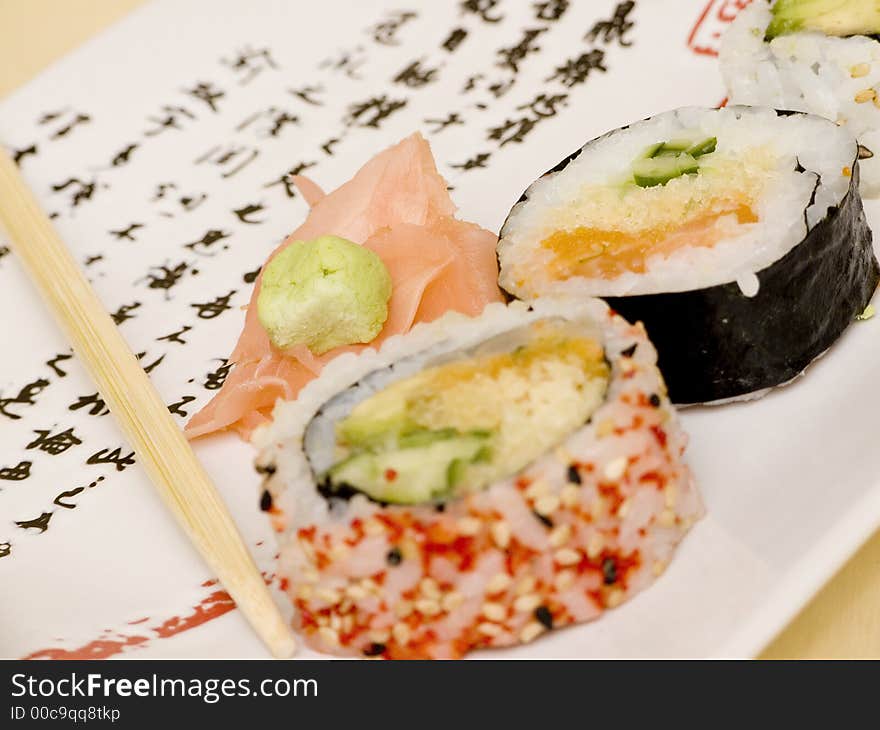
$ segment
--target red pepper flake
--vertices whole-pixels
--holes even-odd
[[[396,470],[390,468],[385,470],[384,475],[386,481],[392,482],[397,478],[398,474]]]
[[[289,581],[286,577],[282,577],[279,584],[282,591],[286,591],[288,589],[289,585]]]
[[[667,435],[664,429],[657,425],[652,425],[651,429],[660,445],[663,447],[665,447],[667,443]]]

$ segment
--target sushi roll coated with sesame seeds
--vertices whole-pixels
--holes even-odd
[[[630,325],[599,300],[546,299],[534,304],[491,305],[473,320],[454,313],[388,341],[380,350],[338,358],[292,403],[278,403],[272,423],[255,434],[260,451],[256,467],[264,476],[261,507],[268,513],[280,540],[279,574],[295,609],[294,625],[317,650],[343,655],[390,658],[455,658],[473,649],[530,642],[552,628],[595,619],[646,587],[664,571],[678,543],[704,510],[683,456],[686,441],[656,365],[656,354],[641,325]]]
[[[498,249],[501,287],[516,298],[530,301],[546,296],[599,296],[629,321],[642,321],[659,354],[659,364],[674,404],[711,403],[756,396],[796,378],[865,310],[876,288],[880,274],[858,188],[858,146],[846,129],[814,115],[753,107],[728,107],[721,109],[685,108],[664,113],[608,133],[590,142],[533,183],[512,210],[501,231]]]

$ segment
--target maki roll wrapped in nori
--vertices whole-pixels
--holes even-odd
[[[498,248],[501,287],[515,297],[530,300],[549,295],[600,296],[629,321],[642,321],[659,352],[659,363],[674,403],[711,403],[750,396],[792,380],[832,344],[869,303],[880,277],[858,189],[858,149],[855,140],[835,123],[815,116],[747,106],[719,109],[686,108],[668,112],[609,133],[589,143],[530,186],[503,226]]]
[[[682,457],[686,442],[655,363],[656,355],[641,326],[628,324],[599,300],[561,301],[546,299],[532,306],[492,304],[474,320],[453,313],[384,344],[381,350],[337,358],[294,402],[277,404],[273,424],[257,433],[258,470],[267,475],[262,503],[280,536],[279,574],[295,608],[294,624],[314,648],[337,654],[389,658],[451,658],[473,649],[530,642],[550,629],[597,618],[650,584],[664,571],[678,543],[702,513],[701,501]]]

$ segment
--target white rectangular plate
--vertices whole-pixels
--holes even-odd
[[[426,133],[463,217],[497,230],[513,202],[534,178],[584,142],[614,127],[673,107],[720,104],[724,95],[714,55],[719,33],[742,3],[725,0],[639,0],[631,10],[616,0],[569,3],[559,20],[549,20],[554,4],[518,0],[466,3],[286,2],[279,0],[156,0],[88,44],[0,104],[0,141],[20,153],[22,171],[92,280],[100,296],[143,361],[167,402],[190,415],[216,392],[209,385],[240,331],[250,287],[243,279],[305,215],[305,203],[274,182],[300,163],[327,190],[346,180],[368,157],[417,128]],[[69,349],[12,254],[0,257],[0,404],[0,555],[1,656],[262,657],[266,654],[158,501],[138,465],[125,465],[128,448],[92,398],[94,388],[75,359],[52,360]],[[709,511],[688,537],[667,573],[649,590],[595,623],[561,631],[525,647],[490,654],[503,657],[751,656],[758,652],[880,523],[880,452],[873,445],[880,393],[874,385],[880,327],[877,319],[857,323],[803,378],[757,402],[686,410],[683,421],[692,438],[688,454]],[[272,572],[273,539],[256,503],[258,481],[250,447],[227,434],[196,445],[264,570]],[[435,72],[422,87],[393,80],[414,61]],[[70,428],[79,441],[53,456],[39,440]],[[369,115],[405,100],[371,126]],[[870,203],[869,220],[880,223],[880,206]],[[202,83],[223,96],[192,93]],[[437,130],[450,113],[463,122]],[[105,460],[119,448],[120,465]]]

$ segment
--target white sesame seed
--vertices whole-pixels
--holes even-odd
[[[663,574],[666,568],[666,563],[663,561],[654,561],[652,568],[653,575],[658,577]]]
[[[503,629],[498,624],[486,622],[482,622],[477,627],[478,631],[490,637],[496,637],[502,633]]]
[[[633,358],[623,357],[618,362],[620,369],[623,373],[627,373],[631,372],[635,370],[636,366],[632,359]]]
[[[614,422],[610,419],[605,419],[597,424],[595,432],[597,438],[602,438],[611,434],[614,430]]]
[[[450,612],[454,610],[464,602],[464,596],[457,592],[453,591],[444,595],[441,601],[441,605],[444,611]]]
[[[303,600],[308,600],[313,594],[313,589],[311,585],[307,584],[302,584],[297,587],[296,593],[297,597]]]
[[[567,484],[560,490],[560,500],[563,506],[570,509],[579,503],[581,495],[581,489],[577,486],[573,484]]]
[[[491,621],[502,622],[506,617],[506,610],[503,604],[496,602],[485,602],[482,607],[482,615]]]
[[[364,525],[364,531],[366,535],[374,536],[385,532],[385,526],[379,521],[375,519],[369,519]]]
[[[436,581],[429,577],[424,577],[420,583],[420,592],[426,597],[432,599],[440,599],[440,590]]]
[[[334,546],[331,551],[331,558],[335,561],[342,561],[350,555],[350,550],[347,545],[341,543]]]
[[[342,599],[341,594],[336,590],[329,588],[319,588],[316,592],[316,596],[321,600],[332,605],[338,604]]]
[[[545,627],[537,621],[533,621],[526,624],[520,632],[519,637],[520,641],[524,643],[528,643],[544,632]]]
[[[564,447],[560,446],[555,449],[554,454],[557,459],[560,463],[567,464],[571,463],[573,460],[572,454]]]
[[[605,467],[603,472],[605,477],[606,478],[613,481],[620,479],[626,471],[628,465],[628,461],[626,457],[619,457],[609,462]]]
[[[618,606],[622,603],[624,596],[624,592],[618,588],[614,588],[609,591],[605,600],[605,604],[607,608],[614,608]]]
[[[541,605],[542,599],[537,593],[531,593],[519,597],[514,603],[513,606],[516,612],[524,613],[532,611]]]
[[[658,515],[657,520],[658,525],[665,528],[670,528],[674,526],[676,521],[676,515],[671,509],[665,509]]]
[[[592,504],[590,509],[591,515],[594,520],[599,520],[605,517],[608,511],[608,505],[607,501],[604,497],[598,496]]]
[[[365,578],[361,580],[360,585],[365,590],[371,593],[378,593],[380,590],[380,586],[373,579],[369,578]]]
[[[473,517],[465,517],[458,520],[457,526],[460,534],[464,536],[474,536],[480,532],[482,522],[478,519]]]
[[[587,546],[587,557],[594,560],[602,551],[604,547],[604,537],[600,532],[596,531],[590,536]]]
[[[336,613],[330,614],[330,619],[329,624],[330,628],[337,632],[341,629],[342,623],[341,617]]]
[[[577,550],[570,548],[561,548],[554,553],[554,559],[557,564],[564,566],[574,565],[580,562],[581,558],[581,553]]]
[[[859,78],[868,75],[871,66],[867,63],[858,63],[860,64],[853,65],[850,69],[850,74],[852,78]]]
[[[439,614],[442,610],[441,606],[439,601],[434,599],[419,599],[414,602],[415,610],[420,613],[426,616],[433,616]]]
[[[559,591],[564,591],[571,587],[574,582],[576,576],[574,570],[562,570],[554,577],[554,586]]]
[[[855,103],[863,103],[874,100],[876,93],[871,87],[866,89],[862,90],[855,94],[854,99]]]
[[[408,643],[411,636],[411,632],[409,626],[403,622],[399,622],[393,626],[391,633],[395,641],[399,644],[404,645]]]
[[[560,502],[559,497],[553,494],[546,494],[537,499],[534,505],[535,511],[544,516],[548,516],[553,514],[559,506]]]
[[[346,594],[352,599],[357,601],[367,597],[368,593],[366,589],[362,586],[358,584],[350,584],[346,589]]]
[[[402,619],[405,618],[411,614],[413,610],[413,606],[412,602],[405,600],[401,600],[395,607],[395,613],[397,617]]]
[[[665,506],[671,510],[676,504],[678,491],[677,486],[674,482],[669,482],[664,489]]]
[[[319,574],[315,569],[311,568],[306,568],[303,572],[303,579],[308,582],[313,583],[317,582],[319,578]]]
[[[332,645],[338,645],[339,641],[339,637],[337,632],[331,628],[327,627],[320,627],[318,631],[319,635],[328,643]]]
[[[354,615],[350,613],[343,617],[342,622],[342,626],[341,631],[346,634],[350,633],[354,626]]]
[[[629,499],[624,499],[620,504],[617,510],[617,516],[622,519],[625,518],[628,513],[630,507],[630,503]]]
[[[565,544],[570,539],[572,532],[571,525],[566,523],[555,527],[550,533],[548,537],[548,541],[551,547],[558,548]]]
[[[307,541],[301,539],[298,541],[302,552],[306,558],[310,562],[315,562],[315,555],[314,550],[311,544]]]
[[[325,615],[319,615],[316,620],[319,627],[324,626],[328,626],[329,624],[329,620],[327,616]]]
[[[536,480],[524,490],[524,496],[530,499],[537,499],[548,492],[550,488],[548,483],[543,480]]]
[[[507,573],[501,572],[492,577],[486,585],[486,593],[490,595],[499,593],[506,590],[512,584],[512,578]]]
[[[337,608],[338,611],[343,614],[350,612],[354,608],[354,604],[350,598],[344,598]]]
[[[508,524],[503,521],[497,521],[492,524],[490,530],[492,539],[497,546],[502,549],[506,549],[509,545],[511,534],[511,530]]]
[[[521,596],[534,591],[537,582],[533,576],[526,576],[520,580],[516,587],[515,591],[517,595]]]
[[[380,629],[376,630],[373,630],[369,632],[368,636],[371,641],[375,643],[386,643],[390,637],[390,631],[387,629]]]

